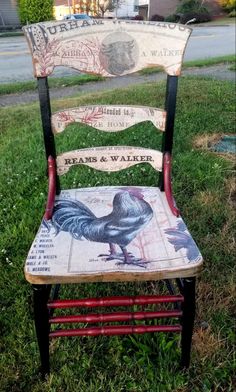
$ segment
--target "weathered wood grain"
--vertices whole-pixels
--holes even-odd
[[[81,71],[110,77],[123,75],[135,72],[145,67],[157,65],[163,67],[169,75],[179,75],[187,42],[192,30],[187,26],[172,23],[160,22],[127,21],[115,20],[95,20],[90,21],[78,20],[39,23],[23,27],[31,51],[35,77],[42,77],[50,75],[56,66],[67,66]]]
[[[25,270],[25,277],[28,282],[32,284],[56,284],[77,283],[110,282],[124,282],[160,280],[166,279],[185,278],[196,276],[202,271],[203,267],[202,262],[201,265],[193,265],[181,268],[177,270],[166,270],[150,272],[145,271],[137,272],[116,272],[100,273],[96,273],[89,275],[85,274],[63,275],[49,275],[31,274]]]
[[[76,108],[72,108],[54,113],[51,118],[52,128],[54,133],[58,133],[63,132],[67,125],[71,123],[77,122],[86,124],[98,130],[112,132],[120,131],[128,128],[136,124],[146,121],[151,121],[155,127],[163,131],[165,130],[166,118],[166,111],[157,108],[137,106],[106,105],[91,105],[89,106],[83,106]]]
[[[140,163],[149,163],[156,171],[162,171],[163,154],[159,151],[155,150],[136,147],[121,146],[123,147],[103,147],[89,148],[71,151],[57,156],[57,171],[59,175],[65,174],[72,166],[80,164],[85,165],[98,170],[116,172]]]

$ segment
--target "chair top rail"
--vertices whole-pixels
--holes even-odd
[[[82,72],[102,75],[108,77],[120,76],[138,71],[146,67],[155,66],[162,66],[168,75],[180,75],[185,48],[192,29],[187,26],[173,23],[159,22],[130,21],[93,19],[92,21],[78,20],[44,22],[23,27],[31,52],[35,77],[45,77],[51,74],[56,66],[67,66]]]
[[[163,161],[163,156],[162,152],[155,150],[144,148],[125,146],[111,146],[107,147],[98,147],[75,150],[64,153],[57,156],[57,171],[58,175],[62,175],[68,172],[71,167],[79,164],[86,165],[94,169],[102,171],[114,172],[119,171],[140,163],[149,163],[156,171],[162,171]]]
[[[107,132],[114,132],[123,130],[141,122],[147,121],[151,121],[155,127],[163,131],[165,130],[166,118],[166,111],[156,108],[140,106],[110,105],[91,105],[87,106],[82,106],[68,109],[54,113],[51,118],[52,128],[54,134],[63,132],[68,125],[75,122],[86,124],[96,129]]]

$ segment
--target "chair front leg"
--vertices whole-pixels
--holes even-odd
[[[40,355],[41,363],[41,373],[43,378],[50,373],[49,356],[49,328],[50,330],[49,321],[49,312],[47,307],[47,303],[50,295],[51,285],[33,285],[34,314],[35,322],[35,326],[38,343]]]
[[[182,326],[181,347],[181,368],[188,368],[190,364],[190,358],[192,338],[194,324],[195,314],[195,288],[196,278],[192,278],[186,278],[182,280],[182,294],[184,297],[184,301],[182,305],[183,316],[182,317]]]

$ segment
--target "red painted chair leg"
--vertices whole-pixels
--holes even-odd
[[[47,306],[47,302],[50,294],[51,286],[49,285],[33,285],[34,312],[35,322],[35,326],[38,343],[40,355],[41,363],[41,372],[43,379],[50,373],[49,356],[49,332],[50,328],[49,321],[49,312]]]
[[[184,297],[184,301],[182,304],[182,309],[183,313],[182,320],[182,325],[181,346],[182,351],[181,356],[181,367],[185,369],[189,367],[190,363],[191,346],[195,315],[195,284],[196,278],[187,278],[182,280],[183,285],[182,288],[182,294]]]

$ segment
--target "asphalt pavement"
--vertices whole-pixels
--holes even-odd
[[[185,61],[208,58],[227,55],[235,53],[235,25],[229,25],[227,26],[193,27],[193,32],[190,38],[185,54],[184,59]],[[0,83],[10,83],[16,81],[20,81],[33,80],[33,72],[31,58],[25,38],[21,35],[16,37],[0,38]],[[76,71],[67,69],[62,67],[58,67],[53,76],[63,76],[77,73]]]
[[[184,58],[185,61],[210,58],[215,57],[228,55],[235,54],[235,24],[227,26],[217,26],[197,27],[193,27],[193,31],[188,44]]]

